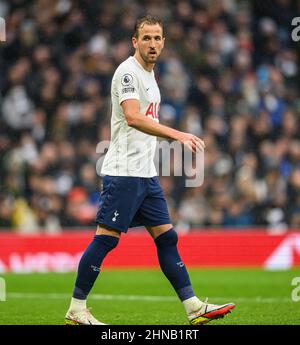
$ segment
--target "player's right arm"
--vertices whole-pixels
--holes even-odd
[[[167,126],[160,124],[156,122],[144,115],[140,111],[140,102],[136,99],[127,99],[122,102],[121,105],[126,120],[128,125],[147,134],[155,136],[169,139],[176,140],[183,144],[187,147],[194,152],[203,151],[205,147],[203,140],[194,135],[188,133],[182,132]]]

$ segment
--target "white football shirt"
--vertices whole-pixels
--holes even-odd
[[[133,128],[128,125],[120,103],[128,99],[139,99],[141,116],[147,116],[159,123],[158,115],[161,98],[159,89],[153,71],[147,72],[134,57],[130,56],[127,60],[120,64],[116,70],[112,79],[111,92],[112,109],[111,122],[111,140],[109,148],[105,156],[101,171],[102,175],[122,176],[151,177],[158,175],[154,163],[154,158],[157,140],[155,136],[149,135]]]

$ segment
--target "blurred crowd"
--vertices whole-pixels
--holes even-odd
[[[263,227],[279,231],[300,226],[300,136],[299,45],[291,40],[292,18],[300,14],[300,1],[286,0],[262,1],[215,0],[139,1],[112,0],[108,1],[84,0],[0,0],[0,16],[6,19],[7,41],[0,46],[0,229],[16,229],[22,232],[54,232],[73,227],[93,227],[102,180],[95,170],[100,155],[96,152],[97,142],[110,139],[110,84],[115,68],[133,52],[131,39],[136,18],[147,13],[161,16],[165,25],[166,45],[160,60],[155,69],[162,96],[160,122],[204,138],[206,144],[205,161],[205,178],[202,187],[184,188],[185,177],[160,177],[173,221],[179,230],[188,230],[192,227],[232,228]]]

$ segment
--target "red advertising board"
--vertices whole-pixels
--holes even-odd
[[[270,234],[264,231],[251,230],[235,231],[226,230],[222,231],[207,231],[199,230],[185,234],[179,235],[179,246],[182,259],[188,267],[260,267],[268,269],[286,269],[300,265],[300,232],[290,231],[280,235]],[[28,235],[23,235],[12,233],[0,233],[0,272],[10,271],[15,272],[46,272],[50,271],[61,272],[76,270],[78,262],[83,251],[93,237],[93,231],[81,231],[79,232],[65,232],[53,235],[48,234]],[[158,263],[155,246],[150,236],[144,231],[131,231],[123,235],[118,246],[105,260],[103,267],[158,267]]]

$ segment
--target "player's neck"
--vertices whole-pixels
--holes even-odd
[[[148,72],[152,72],[153,69],[155,64],[150,63],[146,63],[138,53],[137,51],[134,55],[134,57],[143,68]]]

